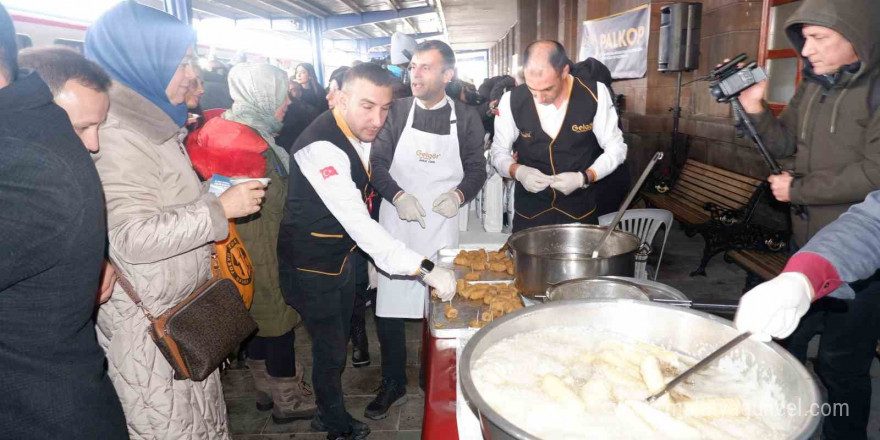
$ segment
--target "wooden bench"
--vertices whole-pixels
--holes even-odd
[[[692,236],[699,233],[704,239],[705,245],[700,265],[691,275],[705,275],[705,268],[713,256],[733,249],[747,247],[746,237],[753,241],[753,234],[746,229],[754,208],[766,187],[761,180],[756,179],[712,166],[692,159],[688,159],[681,170],[678,181],[664,193],[643,192],[642,196],[649,206],[669,210],[684,228],[687,235]]]
[[[782,272],[789,258],[789,254],[782,252],[772,252],[750,249],[736,249],[725,252],[724,258],[726,262],[736,264],[748,272],[755,274],[764,281],[774,278]],[[748,279],[743,290],[744,292],[749,290],[757,284]]]

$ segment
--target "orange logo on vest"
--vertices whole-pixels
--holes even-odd
[[[532,137],[532,132],[526,132],[520,131],[520,136],[526,139],[531,139]]]
[[[588,132],[592,130],[593,126],[592,122],[591,124],[574,125],[573,124],[571,128],[573,132],[582,133]]]

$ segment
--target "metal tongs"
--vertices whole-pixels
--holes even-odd
[[[607,227],[605,232],[600,239],[592,253],[591,258],[597,258],[601,247],[617,226],[625,212],[656,163],[663,157],[663,152],[656,152],[652,159],[648,164],[637,182],[633,187],[624,202],[622,203],[613,220]]]
[[[705,368],[715,360],[722,356],[737,345],[751,336],[751,332],[746,331],[713,352],[693,366],[679,375],[671,381],[660,391],[646,399],[647,403],[652,403],[667,393],[673,388],[693,374]]]

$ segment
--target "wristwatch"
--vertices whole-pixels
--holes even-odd
[[[581,175],[582,173],[584,177],[584,183],[581,187],[581,189],[585,189],[589,187],[590,183],[590,177],[588,171],[581,171]]]
[[[419,278],[423,280],[426,276],[432,272],[435,266],[434,263],[427,259],[423,259],[420,265],[419,270]]]

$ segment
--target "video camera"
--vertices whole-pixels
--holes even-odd
[[[738,97],[740,93],[754,85],[767,79],[767,75],[763,68],[757,66],[756,62],[752,62],[742,67],[738,65],[747,59],[746,54],[740,54],[728,62],[714,69],[710,76],[710,93],[715,97],[718,102],[729,102],[733,97]]]

